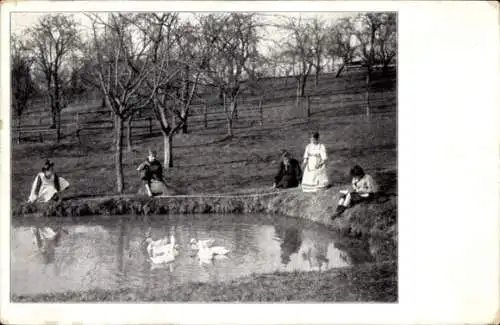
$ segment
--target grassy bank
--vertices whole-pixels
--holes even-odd
[[[334,213],[338,196],[338,188],[334,187],[316,194],[304,193],[297,189],[293,190],[271,192],[267,190],[267,195],[253,196],[241,196],[218,197],[208,196],[188,197],[184,196],[163,198],[159,197],[153,199],[137,196],[133,196],[90,198],[83,198],[63,201],[59,204],[26,204],[18,206],[13,212],[14,217],[36,214],[42,217],[63,217],[76,218],[99,215],[103,218],[124,215],[128,217],[143,219],[155,214],[158,219],[168,214],[251,213],[263,213],[278,214],[292,217],[303,218],[326,225],[336,230],[355,236],[373,236],[389,238],[396,240],[397,234],[397,199],[393,197],[382,197],[374,202],[360,204],[344,212],[342,216],[334,220],[330,218]]]
[[[158,302],[290,302],[298,301],[302,302],[397,302],[397,269],[395,263],[382,263],[340,269],[335,269],[323,272],[318,271],[285,273],[280,272],[247,276],[229,282],[211,283],[203,283],[195,282],[184,284],[168,289],[156,289],[148,291],[130,289],[116,290],[92,290],[81,292],[70,292],[34,295],[27,296],[19,295],[12,296],[12,302],[59,302],[63,301],[80,302],[143,302],[147,301]]]

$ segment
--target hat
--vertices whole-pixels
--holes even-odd
[[[46,159],[44,164],[42,168],[42,171],[45,171],[53,167],[54,165],[54,163],[48,159]]]

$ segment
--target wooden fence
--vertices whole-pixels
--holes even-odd
[[[307,119],[316,114],[329,114],[329,116],[336,116],[358,114],[364,114],[366,105],[365,92],[359,91],[350,93],[325,95],[304,97],[299,102],[293,97],[277,97],[270,99],[264,99],[264,97],[247,97],[239,99],[237,103],[237,111],[234,119],[235,125],[246,127],[274,123],[299,118]],[[77,140],[83,133],[88,134],[107,132],[111,130],[114,124],[112,111],[106,110],[94,110],[88,112],[82,111],[62,112],[61,117],[62,135],[67,136],[74,136]],[[222,103],[199,103],[192,105],[188,119],[188,130],[193,131],[216,128],[224,128],[227,122],[227,117],[222,105]],[[19,139],[32,138],[42,141],[46,138],[55,137],[55,129],[49,129],[51,118],[50,113],[24,116],[20,128],[12,127],[13,138],[19,137]],[[160,133],[160,127],[151,110],[145,110],[133,118],[131,125],[132,136],[152,136]],[[370,104],[373,113],[389,111],[396,109],[396,91],[370,92]]]

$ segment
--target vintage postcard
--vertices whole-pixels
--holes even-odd
[[[2,289],[1,316],[6,323],[204,324],[422,323],[491,322],[498,308],[498,123],[499,49],[498,6],[492,3],[346,2],[255,2],[233,1],[209,2],[93,2],[65,1],[57,2],[15,2],[2,4],[2,128],[1,132],[2,171]]]

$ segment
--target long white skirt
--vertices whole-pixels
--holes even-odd
[[[329,184],[328,174],[325,165],[319,168],[316,168],[317,162],[318,164],[319,158],[314,157],[309,157],[308,162],[303,174],[301,187],[303,192],[316,192],[327,188]]]

